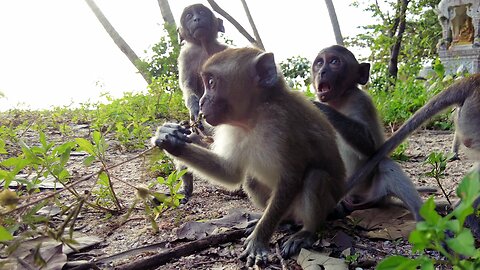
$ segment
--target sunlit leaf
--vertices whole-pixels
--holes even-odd
[[[13,240],[13,236],[7,229],[0,225],[0,242],[8,241]]]

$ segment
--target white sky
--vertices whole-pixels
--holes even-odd
[[[1,0],[0,5],[0,90],[7,98],[0,98],[0,111],[13,107],[22,108],[44,108],[98,100],[101,92],[108,92],[119,98],[125,91],[145,91],[146,83],[127,58],[114,43],[83,0]],[[249,7],[267,51],[274,52],[277,62],[292,56],[300,55],[312,60],[320,49],[335,44],[335,41],[328,13],[323,0],[308,0],[280,1],[269,0],[259,1],[247,0]],[[140,57],[144,57],[152,44],[157,43],[161,34],[163,22],[157,0],[96,0],[97,4],[119,33]],[[361,9],[349,7],[350,0],[336,0],[335,5],[343,36],[352,36],[362,31],[356,27],[372,21]],[[217,0],[218,4],[240,22],[246,29],[250,29],[240,0]],[[203,3],[208,6],[205,0],[169,0],[171,8],[177,22],[184,7],[194,3]],[[227,35],[238,46],[248,45],[246,39],[241,36],[234,27],[224,20]]]

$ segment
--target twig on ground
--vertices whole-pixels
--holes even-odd
[[[125,270],[142,269],[151,269],[162,265],[170,261],[170,260],[190,255],[198,251],[203,250],[212,246],[216,246],[225,243],[231,242],[239,239],[245,235],[244,229],[238,229],[230,231],[222,233],[208,236],[202,239],[197,240],[178,246],[166,251],[150,257],[130,263],[119,266],[117,269]]]

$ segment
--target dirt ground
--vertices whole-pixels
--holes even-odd
[[[199,179],[195,183],[193,196],[188,203],[176,209],[168,211],[158,218],[159,233],[154,233],[142,207],[136,207],[127,222],[120,226],[116,226],[124,219],[125,213],[106,218],[103,214],[93,210],[82,213],[77,227],[83,234],[99,236],[104,241],[86,250],[69,256],[69,260],[103,260],[104,264],[98,265],[103,269],[112,269],[121,264],[128,263],[169,250],[188,241],[177,236],[180,227],[190,221],[206,221],[223,217],[233,210],[260,211],[252,206],[246,197],[224,192],[222,189]],[[406,240],[401,238],[393,240],[365,236],[351,221],[337,221],[327,225],[326,231],[322,233],[323,239],[316,244],[316,250],[329,251],[332,257],[342,257],[340,247],[327,249],[321,247],[334,243],[338,244],[333,238],[340,235],[342,239],[347,239],[356,245],[350,245],[350,251],[360,255],[351,268],[372,269],[379,260],[390,254],[411,254],[411,248]],[[453,132],[431,131],[424,130],[416,133],[408,139],[408,148],[405,153],[409,157],[409,161],[401,162],[401,165],[417,186],[437,187],[435,180],[425,175],[430,169],[429,165],[424,163],[426,156],[433,151],[449,152],[453,136]],[[242,269],[243,263],[238,257],[242,250],[243,238],[234,241],[198,251],[191,255],[174,259],[156,269]],[[146,183],[152,180],[147,171],[148,162],[140,158],[125,164],[114,171],[114,187],[123,205],[130,206],[135,197],[135,190],[119,181],[115,181],[115,178],[134,184]],[[448,162],[445,176],[442,181],[443,186],[453,200],[456,186],[472,165],[461,151],[460,161]],[[280,258],[275,255],[275,241],[292,232],[284,231],[276,234],[271,243],[270,264],[263,269],[282,269]],[[116,163],[134,156],[140,152],[123,152],[110,141],[110,148],[119,150],[108,151],[108,162]],[[294,258],[285,261],[290,269],[301,269]],[[73,172],[80,176],[86,173],[79,164],[78,168],[73,167]],[[109,259],[108,257],[122,252],[128,252]],[[434,195],[441,200],[442,196],[440,192]],[[156,243],[155,247],[142,248]],[[91,182],[84,185],[90,186]],[[412,218],[408,215],[407,220]]]

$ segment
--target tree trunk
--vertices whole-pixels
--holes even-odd
[[[170,6],[168,0],[158,0],[158,2],[161,12],[164,22],[169,24],[170,25],[174,26],[175,30],[177,28],[176,25],[175,20],[171,11]]]
[[[340,27],[338,21],[334,5],[332,0],[325,0],[325,1],[330,18],[334,33],[337,45],[344,45],[343,37],[341,33]]]
[[[241,0],[242,3],[248,19],[254,33],[255,38],[260,48],[262,48],[264,51],[265,49],[265,48],[260,36],[257,29],[250,12],[247,4],[245,0]]]
[[[236,27],[239,32],[253,45],[259,48],[264,50],[264,48],[260,45],[258,41],[251,36],[240,23],[234,19],[231,15],[224,10],[213,0],[207,0],[207,1],[215,12],[219,13],[221,15],[227,20],[235,27]]]
[[[400,52],[401,44],[405,30],[406,26],[406,12],[409,4],[409,0],[399,0],[400,8],[398,30],[397,34],[395,38],[395,42],[391,49],[391,55],[388,68],[389,75],[393,78],[397,79],[398,73],[398,59]]]
[[[85,0],[88,5],[99,21],[118,47],[128,58],[131,62],[137,69],[147,83],[151,83],[150,75],[146,72],[142,72],[139,64],[141,61],[136,54],[126,42],[119,34],[110,23],[99,8],[95,3],[94,0]]]

